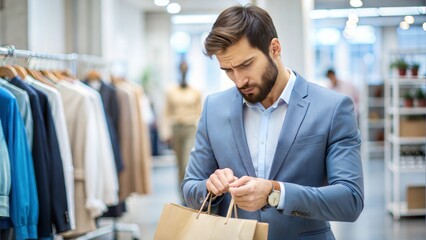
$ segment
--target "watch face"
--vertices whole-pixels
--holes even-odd
[[[278,191],[273,191],[268,197],[268,204],[273,207],[274,207],[278,206],[280,199],[280,192]]]

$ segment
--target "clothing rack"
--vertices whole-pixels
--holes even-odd
[[[114,218],[112,224],[100,227],[95,230],[88,233],[82,236],[75,238],[75,240],[88,240],[93,239],[109,234],[113,233],[114,234],[113,239],[119,239],[118,236],[118,232],[128,232],[132,234],[132,240],[139,240],[140,238],[139,226],[137,224],[125,223],[118,223]]]
[[[8,46],[0,46],[0,55],[6,56],[6,60],[9,57],[14,57],[31,59],[31,58],[51,60],[60,61],[71,62],[71,70],[74,74],[78,74],[78,69],[85,65],[93,67],[96,66],[108,66],[107,61],[100,57],[92,55],[80,54],[73,53],[67,54],[56,54],[40,52],[37,52],[29,50],[21,50],[17,49],[12,45]]]
[[[69,54],[55,54],[38,52],[27,50],[19,50],[12,46],[0,46],[0,55],[5,56],[6,58],[10,57],[29,58],[27,59],[34,58],[51,60],[60,61],[67,61],[71,62],[72,68],[72,73],[77,73],[79,61],[88,63],[94,65],[107,65],[106,61],[100,57],[73,53]],[[81,236],[75,239],[78,240],[87,240],[94,239],[107,234],[114,234],[114,239],[118,239],[117,235],[119,231],[120,232],[128,232],[132,234],[132,239],[136,240],[140,239],[140,232],[139,228],[137,224],[123,223],[118,223],[114,218],[112,224],[100,227]]]

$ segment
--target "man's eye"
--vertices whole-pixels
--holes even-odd
[[[248,63],[241,66],[243,68],[248,68],[251,64],[252,63]]]

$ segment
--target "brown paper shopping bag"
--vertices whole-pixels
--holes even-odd
[[[213,215],[210,214],[210,204],[207,213],[201,211],[210,195],[209,193],[199,211],[171,203],[164,206],[154,238],[154,240],[198,240],[202,239],[211,240],[236,239],[245,240],[266,240],[268,235],[268,223],[258,223],[257,220],[253,220],[233,218],[230,218],[233,208],[236,214],[236,210],[232,199],[229,207],[227,216],[225,217]]]

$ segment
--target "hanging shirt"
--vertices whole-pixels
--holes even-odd
[[[12,185],[9,202],[10,206],[10,218],[4,218],[0,219],[0,228],[3,229],[13,227],[15,231],[16,239],[20,239],[37,238],[37,232],[38,210],[39,204],[37,196],[36,181],[34,174],[34,167],[27,140],[24,124],[18,108],[16,98],[6,89],[0,87],[0,118],[8,150],[10,160]]]
[[[69,140],[68,131],[66,124],[63,104],[61,96],[58,90],[40,82],[36,80],[29,76],[26,77],[25,82],[36,89],[40,90],[47,95],[49,104],[50,104],[53,121],[56,131],[62,162],[64,173],[68,210],[71,228],[74,229],[75,227],[75,218],[74,195],[74,176],[71,149]]]
[[[86,163],[86,169],[97,168],[98,180],[96,185],[92,186],[93,188],[90,194],[96,193],[88,196],[86,207],[92,206],[92,216],[98,217],[107,211],[106,205],[114,205],[118,203],[118,179],[110,137],[107,125],[106,116],[100,94],[93,89],[80,82],[78,82],[74,85],[82,91],[87,91],[91,101],[94,111],[94,115],[96,123],[98,144],[92,146],[97,149],[97,157]],[[103,203],[105,207],[101,209],[101,203]]]
[[[130,83],[126,81],[113,83],[117,89],[118,97],[121,111],[119,132],[123,154],[124,165],[125,167],[123,171],[120,175],[120,200],[124,200],[130,193],[149,194],[151,191],[151,152],[148,127],[143,119],[142,105],[141,103],[143,92],[139,85]]]
[[[117,129],[118,131],[120,111],[117,96],[117,90],[112,86],[102,81],[84,81],[84,83],[91,87],[99,92],[102,99],[103,105],[106,115],[106,119],[110,135],[112,147],[113,147],[114,158],[116,166],[117,172],[118,174],[123,168],[123,163],[118,136]]]
[[[3,131],[3,128],[0,119],[0,217],[9,217],[9,196],[11,185],[11,180],[10,163],[8,151]]]
[[[32,150],[33,134],[33,120],[30,103],[29,97],[27,93],[21,89],[0,78],[0,86],[1,86],[10,91],[15,97],[17,101],[20,112],[25,125],[26,132],[29,143],[30,150]]]
[[[63,101],[64,107],[65,118],[68,130],[68,134],[72,152],[74,171],[75,206],[76,228],[72,231],[65,233],[64,236],[68,237],[72,237],[76,235],[80,235],[97,228],[94,219],[90,214],[90,210],[86,208],[86,194],[87,186],[93,178],[86,179],[86,175],[96,174],[99,168],[89,169],[85,170],[85,161],[93,160],[96,155],[96,148],[91,147],[97,145],[97,141],[94,137],[96,134],[96,124],[94,116],[93,118],[94,111],[91,107],[87,94],[84,92],[77,90],[73,84],[62,81],[54,86],[60,93]]]

